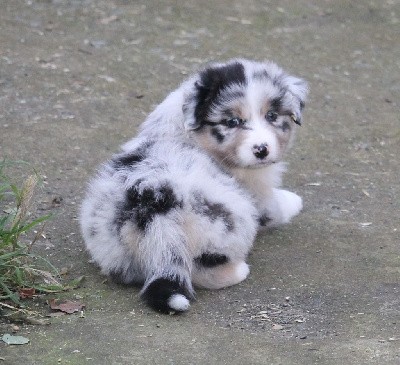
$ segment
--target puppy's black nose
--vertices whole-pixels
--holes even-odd
[[[259,159],[264,159],[269,154],[268,147],[266,144],[260,144],[262,145],[257,145],[253,146],[253,152],[255,156]]]

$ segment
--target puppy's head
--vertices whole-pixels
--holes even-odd
[[[186,129],[190,131],[192,138],[204,149],[222,163],[230,167],[262,167],[279,161],[291,143],[296,125],[301,125],[302,119],[301,114],[307,93],[307,86],[306,82],[298,78],[288,75],[276,65],[272,63],[261,63],[244,60],[234,60],[224,64],[214,64],[200,72],[195,78],[187,95],[183,107]]]

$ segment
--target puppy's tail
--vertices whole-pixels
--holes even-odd
[[[183,312],[189,309],[190,305],[190,301],[189,300],[193,298],[193,289],[179,279],[173,279],[165,277],[159,277],[150,282],[142,291],[142,297],[147,304],[154,309],[160,312],[168,314],[179,312]]]

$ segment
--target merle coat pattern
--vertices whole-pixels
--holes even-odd
[[[120,283],[143,285],[141,295],[151,307],[165,313],[186,311],[194,297],[194,286],[216,289],[239,283],[249,275],[249,268],[245,261],[259,228],[286,223],[302,209],[302,199],[295,194],[278,188],[284,168],[282,161],[283,154],[291,145],[296,127],[302,123],[302,113],[308,87],[303,80],[289,75],[273,63],[236,59],[226,63],[210,65],[184,82],[153,111],[142,125],[137,136],[123,146],[121,151],[99,169],[98,175],[92,180],[82,206],[81,219],[82,232],[88,251],[104,273]]]

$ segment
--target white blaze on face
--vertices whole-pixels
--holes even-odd
[[[265,106],[267,102],[277,96],[277,92],[273,86],[267,88],[265,82],[261,83],[257,82],[251,82],[246,91],[246,113],[247,125],[246,136],[237,150],[238,156],[240,160],[240,164],[244,166],[255,165],[274,162],[279,158],[280,153],[280,149],[276,133],[273,127],[269,125],[265,118]],[[263,159],[257,158],[254,153],[254,147],[262,145],[266,145],[268,149],[268,155]]]
[[[247,166],[274,162],[278,159],[280,150],[276,134],[272,127],[268,126],[266,121],[259,118],[255,118],[247,122],[250,129],[246,131],[246,136],[238,149],[238,156],[240,160],[240,165]],[[262,145],[266,145],[268,150],[268,155],[264,159],[260,159],[255,156],[254,151],[254,146],[260,146]]]

